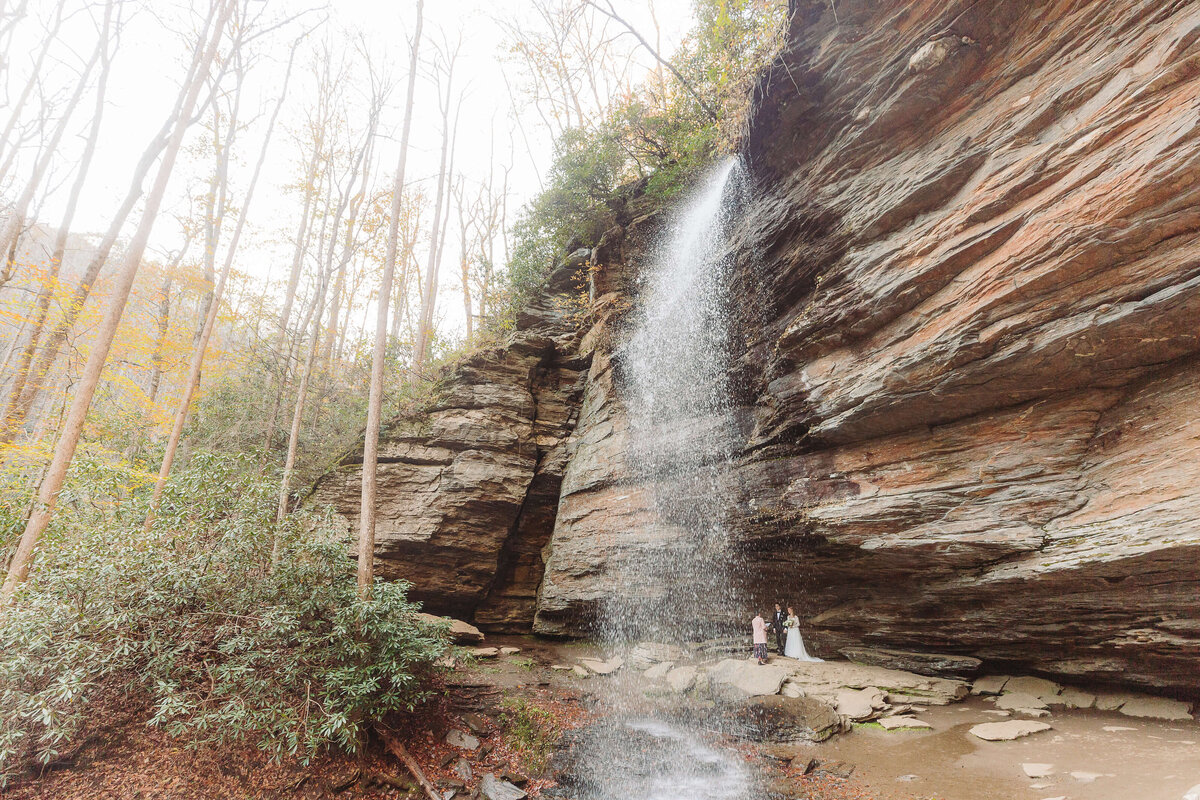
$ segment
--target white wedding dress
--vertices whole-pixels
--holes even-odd
[[[799,619],[794,616],[789,616],[786,624],[788,629],[784,651],[785,656],[796,660],[808,662],[822,662],[819,658],[811,656],[805,650],[799,628]]]

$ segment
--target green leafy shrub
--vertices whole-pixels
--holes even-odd
[[[638,194],[647,210],[663,206],[687,188],[719,154],[733,150],[748,111],[751,87],[757,73],[774,56],[782,42],[787,0],[694,0],[695,24],[670,61],[687,83],[704,101],[704,105],[671,74],[661,82],[652,79],[615,99],[605,116],[587,126],[567,129],[555,142],[555,157],[542,191],[522,209],[513,228],[513,245],[503,285],[495,292],[502,312],[497,321],[501,331],[511,327],[516,311],[543,286],[553,267],[563,259],[569,246],[593,246],[614,219],[613,208],[627,195]],[[715,110],[715,119],[704,106]]]
[[[47,763],[69,746],[84,724],[90,699],[113,690],[150,704],[150,722],[193,743],[248,741],[277,756],[308,757],[329,744],[355,750],[370,722],[391,712],[411,709],[425,698],[433,662],[445,649],[445,632],[418,622],[404,584],[378,582],[370,600],[358,599],[346,533],[324,516],[307,512],[292,515],[279,530],[273,523],[274,482],[258,476],[248,458],[197,455],[170,485],[153,532],[142,532],[144,506],[121,513],[66,508],[39,550],[29,581],[0,619],[0,781],[32,763]],[[272,568],[271,553],[276,534],[282,557]]]

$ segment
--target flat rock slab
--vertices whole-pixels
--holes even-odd
[[[1012,678],[1009,676],[1000,675],[1002,676],[986,676],[976,679],[973,683],[970,690],[971,694],[978,695],[998,695],[1003,691],[1004,687]]]
[[[1073,687],[1065,687],[1058,696],[1043,698],[1049,705],[1062,705],[1072,709],[1090,709],[1096,704],[1096,695]]]
[[[846,658],[855,663],[905,671],[928,676],[938,677],[943,676],[960,677],[973,675],[978,672],[982,664],[981,660],[973,657],[931,653],[921,653],[879,648],[849,647],[840,651]]]
[[[790,698],[777,695],[765,695],[746,698],[725,713],[733,723],[732,729],[738,734],[753,741],[768,742],[825,741],[841,728],[841,718],[832,706],[814,698]]]
[[[506,646],[500,648],[500,653],[503,655],[514,655],[520,653],[521,649],[517,647]]]
[[[1051,729],[1050,724],[1029,720],[1010,720],[1002,722],[984,723],[971,727],[969,732],[978,738],[990,741],[1009,741]]]
[[[1120,713],[1127,716],[1165,720],[1191,720],[1190,704],[1165,698],[1145,696],[1135,696],[1120,705]]]
[[[1006,683],[1003,690],[1005,694],[1023,694],[1044,699],[1058,695],[1063,691],[1063,686],[1052,681],[1036,677],[1022,676],[1012,678]]]
[[[996,708],[1004,710],[1046,709],[1047,705],[1042,699],[1035,695],[1020,693],[1006,693],[997,698],[996,703]]]
[[[833,703],[839,690],[848,689],[886,688],[888,702],[895,704],[945,705],[966,698],[969,684],[961,680],[924,676],[908,672],[845,662],[800,662],[792,665],[789,680],[808,696],[816,696]]]
[[[1073,771],[1069,774],[1077,781],[1086,784],[1094,782],[1097,778],[1105,777],[1105,774],[1082,771]]]
[[[469,651],[470,655],[476,658],[494,658],[498,656],[500,652],[498,648],[494,647],[477,647],[479,648],[474,648]]]
[[[708,672],[712,682],[728,687],[745,696],[753,697],[777,694],[790,673],[788,668],[775,665],[759,665],[756,661],[740,659],[727,659],[720,662]]]
[[[475,751],[479,748],[480,744],[479,740],[474,736],[465,732],[455,729],[451,729],[446,735],[445,740],[449,745],[471,751]]]
[[[624,660],[619,657],[615,657],[608,660],[592,659],[581,659],[580,664],[592,673],[600,675],[609,675],[614,673],[624,665]]]
[[[571,669],[576,676],[582,678],[586,678],[590,677],[592,673],[586,668],[580,665],[574,665]]]
[[[518,787],[499,778],[491,773],[487,773],[481,780],[479,787],[480,794],[488,800],[523,800],[528,794]]]
[[[1024,772],[1029,778],[1043,778],[1048,777],[1054,773],[1054,764],[1040,763],[1025,763],[1021,765]]]
[[[484,634],[476,627],[463,621],[447,617],[442,617],[425,613],[417,613],[417,618],[424,622],[432,624],[444,624],[449,623],[449,630],[451,641],[456,644],[476,644],[484,641]]]
[[[933,726],[927,722],[914,717],[904,716],[893,716],[880,718],[877,722],[885,729],[889,730],[912,729],[932,729]]]

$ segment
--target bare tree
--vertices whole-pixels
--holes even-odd
[[[31,364],[44,331],[51,303],[61,269],[72,224],[89,170],[95,154],[100,131],[113,56],[119,44],[120,29],[119,20],[114,26],[116,31],[111,52],[106,45],[101,54],[101,68],[96,89],[95,104],[87,138],[56,236],[51,255],[49,273],[38,294],[31,332],[19,359],[14,376],[13,393],[6,408],[6,413],[14,408],[27,379]]]
[[[143,213],[125,256],[111,300],[92,347],[79,385],[75,391],[51,460],[38,492],[37,500],[10,564],[0,595],[0,606],[10,603],[20,583],[27,577],[35,547],[50,521],[104,366],[172,172],[176,158],[235,5],[234,0],[213,0],[194,49],[192,62],[182,86],[169,127],[170,133],[154,183],[148,195]]]
[[[92,71],[108,48],[114,3],[110,0],[106,3],[103,21],[96,46],[91,57],[84,68],[53,132],[43,149],[21,194],[11,210],[4,226],[0,231],[0,253],[6,253],[4,264],[0,269],[0,287],[12,277],[15,266],[12,254],[31,203],[41,185],[51,161],[58,153],[58,145],[69,126],[70,118],[90,81]]]
[[[422,296],[421,312],[416,341],[411,379],[414,383],[420,380],[433,330],[433,323],[442,240],[439,236],[445,187],[448,182],[447,159],[453,134],[450,122],[454,65],[458,54],[457,48],[445,60],[441,67],[445,72],[445,93],[439,102],[442,119],[443,136],[434,209],[430,251]]]
[[[173,426],[166,446],[145,522],[145,529],[149,530],[153,524],[191,406],[192,400],[198,388],[209,341],[213,332],[217,315],[262,168],[268,154],[275,125],[285,100],[291,75],[295,50],[293,48],[288,64],[283,84],[271,115],[260,152],[227,249],[225,262],[205,308],[204,321],[191,358],[186,386],[175,414]],[[244,78],[245,69],[240,48],[235,41],[233,55],[236,64],[235,72],[239,85]],[[249,21],[238,18],[238,29],[243,30]],[[227,165],[229,157],[226,151],[222,162]]]
[[[696,101],[699,106],[711,120],[716,121],[718,117],[715,111],[708,105],[689,81],[668,60],[664,59],[654,47],[627,21],[616,13],[615,8],[609,0],[604,0],[606,8],[601,6],[597,0],[583,0],[585,4],[595,9],[619,24],[627,30],[652,56],[660,65],[665,67],[671,72],[681,85]]]
[[[9,144],[9,140],[19,122],[32,93],[44,74],[44,63],[52,45],[55,41],[63,23],[66,0],[59,0],[55,8],[53,20],[43,38],[28,77],[20,95],[10,108],[10,115],[0,136],[0,154],[5,156],[4,164],[0,169],[0,180],[5,177],[15,155],[16,147]],[[24,5],[11,19],[11,23],[7,20],[6,36],[11,37],[17,22],[24,13]],[[6,48],[4,52],[11,52]]]
[[[387,245],[378,300],[368,403],[368,414],[365,433],[360,501],[360,526],[358,546],[357,583],[360,597],[369,597],[373,583],[373,568],[376,516],[378,443],[382,415],[383,375],[386,356],[389,305],[398,251],[399,224],[403,198],[407,155],[414,103],[414,96],[423,19],[423,0],[418,0],[416,25],[410,51],[410,62],[399,156],[392,192]]]

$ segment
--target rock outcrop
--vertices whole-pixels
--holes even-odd
[[[857,644],[933,649],[1075,678],[1097,678],[1196,693],[1200,617],[1194,593],[1200,579],[1200,327],[1200,7],[1185,2],[987,3],[838,2],[836,22],[825,3],[797,3],[787,51],[760,84],[746,155],[764,191],[746,218],[739,285],[767,325],[746,325],[746,372],[755,375],[754,424],[737,477],[744,501],[739,538],[748,549],[772,553],[763,581],[803,596],[820,652]]]
[[[542,552],[553,531],[560,486],[567,459],[566,442],[576,423],[588,361],[578,355],[577,305],[579,260],[566,262],[552,277],[548,291],[521,313],[515,334],[504,345],[484,350],[450,369],[426,404],[392,420],[381,433],[376,541],[377,575],[411,582],[410,596],[435,613],[466,617],[487,630],[526,631],[531,627],[543,568]],[[332,507],[357,531],[361,474],[361,449],[346,456],[335,470],[317,481],[311,500]]]
[[[735,238],[736,377],[744,446],[724,479],[729,531],[747,571],[746,602],[785,599],[800,611],[809,648],[826,657],[845,650],[937,654],[940,659],[1200,696],[1200,414],[1200,6],[1187,2],[967,0],[794,0],[786,50],[759,82],[743,151],[756,190]],[[618,228],[593,255],[592,327],[579,338],[546,312],[507,347],[468,361],[427,415],[394,423],[386,443],[387,474],[381,474],[381,572],[410,580],[435,611],[464,613],[482,625],[566,635],[584,633],[597,605],[614,592],[623,562],[640,549],[669,546],[652,523],[654,486],[631,478],[619,352],[638,237]],[[354,459],[316,494],[354,516]]]

